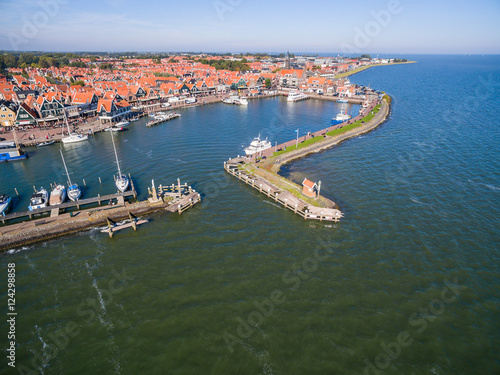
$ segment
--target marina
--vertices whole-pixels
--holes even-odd
[[[132,227],[136,230],[138,225],[146,223],[148,219],[136,219],[140,216],[160,211],[164,211],[181,214],[201,201],[201,195],[189,185],[183,184],[178,179],[178,184],[164,187],[155,188],[154,184],[150,192],[150,198],[144,201],[135,201],[137,195],[133,182],[131,191],[83,199],[75,202],[67,202],[54,207],[50,206],[31,211],[14,213],[0,217],[4,226],[0,228],[0,252],[15,246],[23,246],[92,228],[107,223],[108,229],[103,231],[113,238],[113,232]],[[32,218],[36,215],[46,214],[50,212],[51,216],[28,221],[18,222],[8,225],[8,220]],[[99,206],[80,210],[81,206],[96,204]],[[115,225],[120,221],[130,219],[129,223]],[[126,198],[135,198],[130,203]],[[77,211],[66,211],[75,207]]]

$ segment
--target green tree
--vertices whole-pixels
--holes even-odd
[[[268,88],[270,88],[272,83],[271,84],[271,80],[270,78],[266,78],[265,80],[265,84],[266,88],[270,89]]]

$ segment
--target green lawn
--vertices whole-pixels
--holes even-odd
[[[318,142],[324,139],[324,138],[320,136],[316,136],[316,137],[308,139],[305,141],[301,143],[299,143],[297,148],[293,145],[286,148],[286,150],[284,149],[274,153],[273,156],[277,156],[291,151],[297,150],[310,145]]]
[[[375,106],[371,114],[370,113],[362,119],[341,128],[335,129],[325,134],[328,136],[334,136],[338,135],[355,128],[363,124],[362,120],[365,123],[369,121],[377,114],[381,107],[381,104]],[[317,136],[300,143],[299,143],[297,148],[293,145],[286,148],[277,152],[274,152],[273,157],[281,155],[292,151],[297,150],[315,143],[322,141],[325,137]]]

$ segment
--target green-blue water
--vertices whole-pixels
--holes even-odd
[[[112,240],[96,229],[3,254],[0,260],[2,279],[0,344],[7,349],[7,263],[16,263],[16,371],[8,366],[5,354],[0,362],[3,373],[88,374],[500,374],[499,272],[500,228],[500,123],[498,119],[500,74],[500,57],[416,56],[417,64],[375,68],[352,76],[351,81],[384,90],[394,98],[390,119],[375,131],[344,142],[333,149],[301,159],[283,169],[284,174],[299,182],[303,177],[322,182],[322,192],[339,203],[346,216],[338,225],[305,221],[223,172],[223,161],[238,154],[259,132],[274,143],[293,138],[298,127],[300,134],[324,128],[341,107],[336,103],[310,100],[291,104],[279,98],[251,101],[248,108],[219,104],[183,110],[181,118],[147,130],[142,119],[116,138],[122,169],[132,174],[143,199],[151,182],[170,184],[179,177],[202,193],[203,202],[181,216],[171,214],[151,215],[152,221],[135,232],[121,232]],[[88,196],[113,192],[114,157],[109,134],[100,134],[86,144],[62,146],[73,180],[86,180]],[[0,165],[0,192],[12,194],[15,186],[22,196],[13,209],[25,210],[33,187],[63,180],[57,145],[33,150],[27,161]]]

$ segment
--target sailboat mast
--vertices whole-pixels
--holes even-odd
[[[66,172],[66,174],[68,178],[69,186],[72,186],[71,180],[68,172],[67,167],[65,163],[65,160],[61,149],[60,148],[60,153],[62,158],[64,167]]]
[[[115,144],[113,135],[113,131],[109,132],[111,133],[112,141],[115,155],[118,169],[118,177],[120,178],[122,174],[121,173],[119,162],[118,158]]]
[[[66,116],[66,112],[64,108],[63,110],[64,116],[68,131],[68,136],[71,135],[71,134],[68,121]]]

